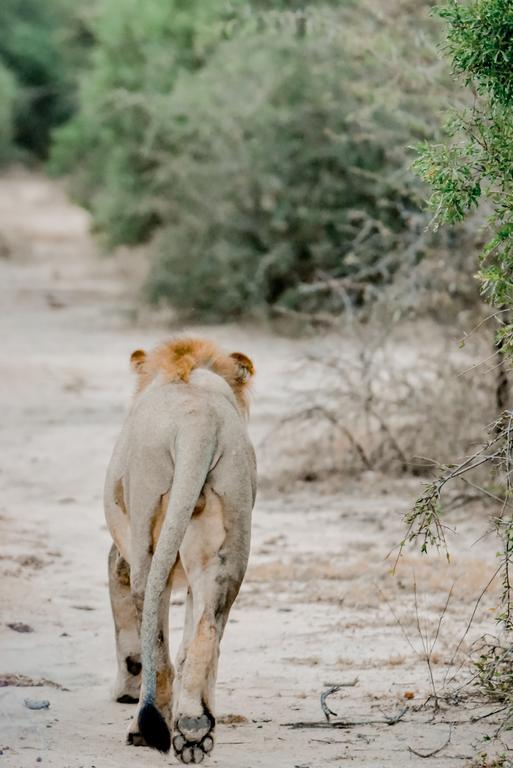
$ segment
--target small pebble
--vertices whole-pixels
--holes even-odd
[[[47,700],[41,699],[42,700],[32,699],[24,699],[24,705],[28,708],[32,710],[36,710],[49,709],[51,703]]]
[[[8,623],[7,626],[14,631],[21,633],[30,633],[34,631],[32,627],[26,623],[20,622],[15,622],[11,623]]]

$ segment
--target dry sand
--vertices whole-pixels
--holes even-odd
[[[109,543],[101,505],[103,474],[133,386],[127,366],[130,351],[157,342],[168,333],[161,317],[137,314],[125,257],[101,260],[88,233],[88,215],[70,203],[59,186],[37,175],[18,172],[0,178],[0,290],[1,324],[0,523],[1,557],[0,690],[0,765],[11,768],[41,765],[59,768],[139,768],[177,764],[174,757],[124,745],[124,734],[134,708],[110,701],[115,661],[106,572]],[[453,563],[408,553],[394,577],[385,556],[402,535],[401,516],[420,487],[417,480],[391,480],[369,473],[357,478],[336,478],[329,493],[308,483],[280,493],[269,487],[260,494],[255,512],[251,563],[223,642],[219,674],[217,747],[209,765],[227,768],[318,768],[326,766],[470,766],[473,754],[487,750],[481,739],[498,725],[494,717],[472,723],[470,718],[493,710],[472,697],[435,713],[430,706],[420,707],[431,691],[416,620],[413,581],[416,576],[421,624],[432,637],[452,582],[456,586],[433,653],[434,679],[439,690],[453,651],[468,621],[473,603],[496,566],[494,538],[475,543],[483,528],[483,511],[476,507],[461,508],[451,518],[459,533],[451,542]],[[254,398],[252,428],[257,447],[288,404],[280,379],[310,342],[278,338],[252,327],[195,329],[253,357],[259,374]],[[343,729],[291,727],[287,724],[324,720],[318,697],[333,682],[344,686],[327,702],[349,725]],[[486,598],[464,645],[493,627],[493,595]],[[179,595],[172,609],[172,634],[180,631],[183,618]],[[48,699],[50,708],[34,712],[24,705],[24,699]],[[450,732],[450,742],[429,760],[414,756],[408,748],[427,753],[445,744]],[[393,726],[384,722],[407,707],[402,720]],[[23,633],[7,625],[25,622],[33,631]]]

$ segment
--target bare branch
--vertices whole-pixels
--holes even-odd
[[[439,747],[427,753],[425,752],[420,752],[414,749],[410,746],[408,746],[408,751],[414,755],[420,758],[429,758],[434,756],[443,750],[450,743],[452,734],[452,725],[449,728],[449,733],[446,739],[443,744]]]

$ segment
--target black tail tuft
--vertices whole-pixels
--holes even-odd
[[[161,751],[166,753],[170,750],[171,742],[170,732],[166,721],[156,707],[151,703],[145,703],[140,712],[138,718],[139,729],[142,736],[147,745]]]

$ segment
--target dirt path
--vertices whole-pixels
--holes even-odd
[[[114,649],[106,577],[106,556],[109,546],[101,505],[104,470],[130,396],[129,352],[166,336],[164,325],[150,316],[138,323],[122,260],[99,260],[87,231],[87,216],[68,202],[58,186],[41,177],[17,173],[0,179],[0,301],[1,313],[0,534],[1,546],[0,705],[0,765],[21,768],[40,764],[60,768],[128,768],[176,764],[173,757],[124,746],[124,733],[133,709],[108,700],[114,669]],[[359,480],[341,479],[339,492],[328,494],[304,486],[288,494],[263,491],[256,507],[251,565],[223,642],[218,687],[219,739],[210,765],[226,768],[316,768],[332,766],[458,766],[465,765],[493,724],[489,719],[470,725],[471,701],[434,714],[431,709],[414,710],[430,694],[429,679],[416,622],[412,585],[414,571],[419,585],[421,623],[432,635],[452,581],[456,580],[455,596],[448,609],[432,659],[437,686],[469,617],[472,603],[495,566],[493,539],[471,547],[480,530],[479,509],[463,510],[453,518],[460,534],[453,546],[453,564],[408,555],[394,577],[384,557],[401,536],[401,516],[419,485],[416,480],[388,483],[370,473]],[[259,374],[252,425],[257,445],[286,405],[279,378],[300,355],[304,343],[276,338],[254,329],[227,327],[200,330],[253,356]],[[328,684],[355,682],[330,698],[332,708],[353,725],[344,729],[292,729],[285,724],[323,720],[318,697]],[[485,600],[468,641],[490,627],[490,603]],[[451,742],[429,761],[413,756],[407,746],[426,753],[444,744],[448,734],[452,722]],[[182,607],[178,596],[172,610],[172,631],[182,628]],[[33,711],[23,705],[25,699],[49,699],[50,709]],[[385,725],[383,716],[395,716],[407,706],[408,710],[397,725]],[[33,629],[22,633],[7,625],[18,621]]]

